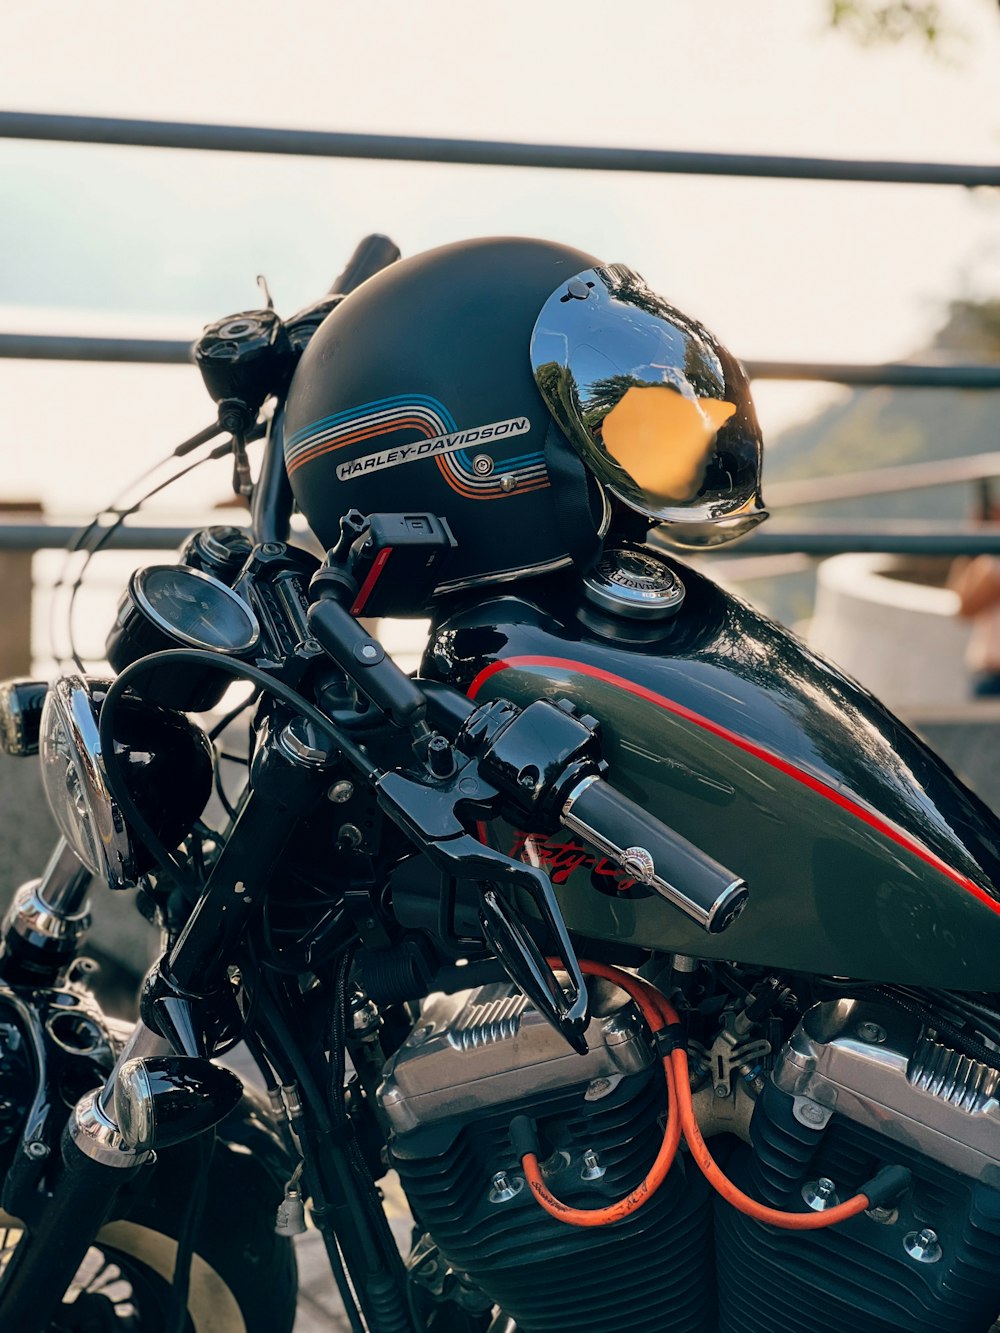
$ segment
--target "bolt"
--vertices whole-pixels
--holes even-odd
[[[300,646],[304,650],[311,653],[318,653],[323,651],[322,646],[318,640],[314,638],[306,638]]]
[[[378,649],[372,644],[366,644],[361,647],[361,656],[366,660],[370,661],[378,658]]]
[[[473,470],[477,475],[486,476],[490,475],[494,468],[494,461],[489,455],[481,454],[475,456],[473,460]]]
[[[261,545],[261,553],[267,555],[276,555],[281,553],[284,549],[282,545],[278,543],[268,542]]]
[[[598,1154],[593,1149],[589,1149],[584,1152],[583,1159],[583,1168],[581,1172],[581,1178],[585,1180],[599,1180],[606,1174],[606,1169],[600,1165]]]
[[[335,782],[329,789],[327,795],[330,801],[337,804],[342,804],[347,802],[354,796],[354,784],[345,779]]]
[[[730,1087],[725,1083],[720,1083],[715,1085],[714,1090],[715,1097],[720,1098],[728,1098],[730,1094]]]
[[[898,1209],[879,1205],[865,1211],[869,1218],[877,1223],[884,1225],[892,1225],[898,1220],[899,1214]]]
[[[48,1145],[37,1139],[26,1144],[25,1149],[26,1154],[32,1159],[38,1161],[43,1160],[49,1156],[50,1152]]]
[[[492,1187],[489,1192],[489,1201],[494,1204],[507,1202],[515,1197],[522,1189],[524,1185],[524,1180],[518,1177],[511,1178],[504,1170],[495,1174],[492,1179]]]
[[[610,1091],[612,1086],[610,1080],[605,1078],[596,1078],[590,1082],[586,1091],[585,1096],[585,1100],[595,1100],[601,1098]]]
[[[883,1044],[886,1040],[887,1034],[885,1029],[880,1025],[874,1022],[866,1021],[858,1025],[857,1034],[863,1041],[874,1044]]]
[[[587,283],[578,278],[574,278],[569,283],[567,287],[567,295],[573,299],[584,300],[588,298],[590,291]]]
[[[800,1111],[802,1119],[814,1124],[822,1125],[827,1117],[824,1108],[815,1103],[804,1102],[801,1106]]]
[[[501,492],[508,494],[514,491],[516,484],[516,478],[510,474],[505,474],[499,478],[499,484]]]
[[[916,1232],[908,1233],[904,1238],[904,1248],[910,1257],[921,1263],[934,1263],[941,1259],[943,1252],[938,1240],[937,1233],[928,1227]]]
[[[809,1207],[815,1211],[822,1211],[835,1206],[839,1203],[835,1184],[830,1178],[821,1177],[814,1181],[807,1181],[803,1186],[801,1192],[802,1197]]]
[[[360,829],[355,825],[350,823],[346,823],[339,828],[337,839],[338,843],[343,844],[352,849],[358,848],[363,843],[363,835]]]

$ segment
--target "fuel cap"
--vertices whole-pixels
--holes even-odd
[[[583,581],[584,595],[590,603],[605,612],[635,620],[661,620],[673,616],[681,607],[685,594],[684,585],[665,560],[648,548],[630,543],[620,543],[605,548],[594,567],[588,572]]]

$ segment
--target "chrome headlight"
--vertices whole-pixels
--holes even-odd
[[[86,867],[115,889],[132,887],[155,864],[150,849],[132,838],[121,808],[109,790],[97,719],[110,682],[100,678],[71,675],[58,679],[51,688],[42,713],[40,747],[42,774],[48,800],[61,833]],[[117,701],[114,722],[115,758],[130,798],[162,845],[172,851],[187,836],[210,796],[213,770],[212,747],[203,729],[179,713],[128,695]]]
[[[134,852],[122,815],[107,786],[98,733],[98,705],[94,698],[94,690],[106,691],[108,683],[71,675],[57,679],[48,692],[41,719],[40,752],[42,776],[48,802],[61,833],[91,874],[106,880],[112,888],[128,888],[137,882]]]

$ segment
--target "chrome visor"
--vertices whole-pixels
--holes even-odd
[[[556,421],[591,470],[620,501],[651,519],[670,525],[664,536],[680,545],[709,546],[740,537],[768,516],[760,497],[761,438],[745,373],[739,363],[702,326],[661,300],[632,269],[616,265],[586,270],[558,288],[542,307],[531,337],[531,359],[536,383]]]

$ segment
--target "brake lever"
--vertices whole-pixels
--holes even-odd
[[[520,862],[468,835],[456,811],[464,802],[487,807],[498,798],[499,792],[481,777],[475,760],[461,766],[447,783],[430,786],[395,772],[384,773],[374,785],[379,805],[425,852],[434,865],[454,878],[485,881],[480,916],[485,938],[513,980],[547,1020],[578,1053],[585,1054],[589,999],[581,969],[551,882],[542,869]],[[548,930],[570,980],[568,989],[560,982],[520,916],[512,896],[518,888],[528,893]]]

